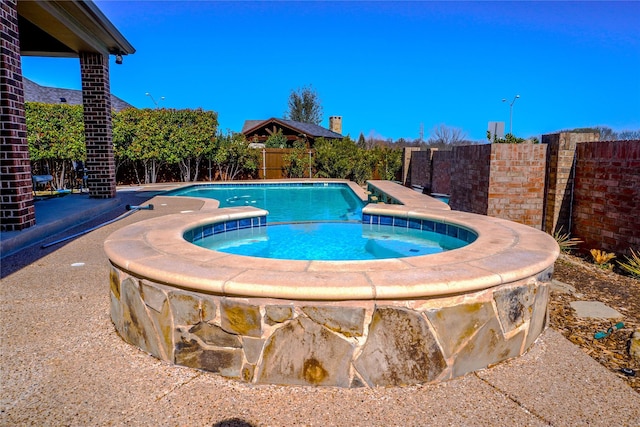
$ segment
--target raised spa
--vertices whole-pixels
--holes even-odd
[[[269,212],[251,207],[219,208],[216,202],[208,199],[200,211],[162,216],[132,224],[113,233],[104,244],[112,266],[110,275],[111,317],[119,334],[128,342],[161,359],[180,365],[216,372],[224,376],[252,383],[318,385],[347,387],[399,385],[443,381],[525,353],[545,327],[547,317],[548,285],[559,249],[553,238],[533,228],[504,220],[449,210],[448,205],[388,181],[369,181],[369,195],[353,183],[344,182],[364,201],[372,195],[388,203],[369,204],[362,209],[362,217],[371,222],[391,219],[394,223],[431,222],[473,233],[478,238],[462,248],[429,255],[361,261],[331,261],[270,259],[229,254],[196,246],[183,238],[186,234],[228,221],[256,224]],[[158,196],[157,205],[171,198]]]

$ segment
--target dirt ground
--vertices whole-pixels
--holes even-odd
[[[590,356],[623,379],[640,394],[640,362],[630,357],[628,350],[631,334],[640,328],[640,280],[603,269],[578,257],[562,254],[555,265],[554,279],[569,285],[576,290],[552,290],[550,305],[550,325]],[[621,313],[624,317],[617,319],[579,318],[569,304],[573,301],[599,301]],[[594,339],[596,332],[606,331],[618,322],[623,322],[625,327],[612,333],[608,337],[601,339]],[[629,376],[622,373],[621,368],[635,369],[635,376]]]

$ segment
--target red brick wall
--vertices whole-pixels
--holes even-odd
[[[87,157],[86,166],[90,196],[97,198],[114,198],[116,194],[115,162],[113,153],[112,134],[111,105],[108,56],[97,53],[82,52],[80,56],[81,75],[84,110],[85,138],[87,150]]]
[[[35,224],[35,216],[33,202],[31,174],[26,131],[24,104],[24,96],[19,43],[17,5],[16,0],[3,0],[0,4],[0,17],[2,34],[0,52],[0,134],[1,138],[0,155],[1,211],[1,226],[3,231],[10,231],[21,230]]]
[[[432,159],[432,166],[431,193],[450,194],[451,192],[451,167],[453,156],[453,151],[434,151]]]
[[[577,150],[575,187],[574,194],[572,235],[584,241],[583,249],[601,249],[619,253],[628,252],[629,248],[640,249],[640,140],[634,141],[615,141],[584,143],[578,145]]]
[[[435,150],[412,151],[409,173],[409,181],[411,185],[417,185],[425,188],[428,193],[431,187],[431,158],[432,154]]]
[[[533,227],[537,229],[542,229],[545,197],[545,178],[547,145],[539,144],[491,144],[491,164],[488,197],[488,206],[487,215],[510,220]]]
[[[574,162],[577,144],[585,142],[599,141],[599,132],[562,132],[542,136],[542,143],[548,145],[547,169],[547,189],[544,224],[544,231],[550,234],[558,232],[565,233],[569,232],[571,227],[572,191],[574,185],[575,167]]]
[[[478,145],[458,146],[454,147],[451,157],[450,177],[451,189],[449,202],[451,209],[480,214],[487,214],[490,172],[491,144]],[[434,174],[439,174],[439,171],[434,170]]]
[[[538,229],[542,229],[545,187],[546,145],[536,144],[484,144],[484,145],[455,146],[450,162],[450,184],[451,190],[450,205],[452,209],[498,217],[531,226]],[[434,174],[439,173],[434,166]]]

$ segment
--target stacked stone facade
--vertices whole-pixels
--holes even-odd
[[[108,56],[97,53],[82,52],[80,56],[84,110],[85,136],[87,151],[86,166],[90,196],[97,198],[114,198],[116,193],[115,162],[112,141],[112,127]]]
[[[640,139],[631,141],[618,141],[596,142],[578,144],[576,160],[576,173],[574,194],[572,234],[582,240],[584,249],[598,249],[629,254],[629,248],[640,249]]]
[[[123,339],[160,359],[176,364],[218,373],[223,376],[252,383],[345,387],[396,386],[444,381],[522,354],[530,347],[546,325],[550,275],[548,270],[535,277],[468,294],[463,298],[432,298],[421,300],[386,301],[299,301],[263,298],[238,298],[187,291],[133,276],[114,267],[110,276],[111,316],[116,329]]]
[[[24,95],[21,66],[18,25],[17,4],[15,0],[8,0],[0,3],[0,18],[2,26],[2,37],[0,53],[0,123],[1,141],[0,162],[2,230],[7,231],[21,230],[35,224],[30,163],[28,150],[24,103]]]

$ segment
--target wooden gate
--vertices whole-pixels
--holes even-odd
[[[262,179],[279,179],[288,178],[284,172],[285,162],[284,157],[294,151],[293,149],[265,148],[260,148],[261,155],[260,156],[259,177]]]

